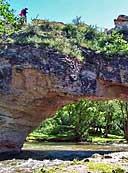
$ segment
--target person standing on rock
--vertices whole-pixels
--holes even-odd
[[[19,16],[20,14],[20,16],[23,20],[24,23],[27,23],[27,18],[28,8],[25,8],[21,10]]]

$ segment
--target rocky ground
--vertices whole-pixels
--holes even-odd
[[[128,152],[116,152],[114,153],[101,155],[99,154],[93,154],[92,157],[86,158],[80,161],[76,159],[75,159],[72,161],[65,161],[56,159],[52,160],[48,160],[44,159],[40,160],[35,160],[30,158],[26,160],[24,159],[18,159],[4,160],[0,162],[0,173],[128,173]]]

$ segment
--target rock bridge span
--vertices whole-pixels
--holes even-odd
[[[85,48],[81,48],[82,53],[85,58],[82,62],[78,60],[62,54],[56,50],[49,48],[38,48],[27,45],[17,45],[8,45],[1,49],[0,58],[0,152],[18,152],[20,151],[27,136],[31,132],[45,119],[53,115],[57,110],[63,106],[80,100],[81,99],[102,100],[113,99],[128,100],[128,60],[126,55],[116,55],[112,57],[107,57],[104,55]]]

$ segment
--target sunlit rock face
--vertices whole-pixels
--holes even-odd
[[[81,49],[85,58],[83,61],[79,61],[75,58],[64,55],[55,50],[48,48],[37,48],[31,45],[17,45],[7,45],[1,49],[0,58],[0,152],[19,152],[21,149],[27,135],[32,131],[45,119],[53,115],[57,110],[63,106],[80,100],[81,99],[101,100],[110,99],[117,99],[128,100],[128,61],[127,57],[121,57],[117,56],[108,58],[101,54],[97,54],[90,50],[81,47]]]

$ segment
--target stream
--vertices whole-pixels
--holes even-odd
[[[128,173],[128,144],[103,144],[81,143],[77,144],[73,143],[64,143],[37,142],[28,142],[30,143],[25,143],[22,152],[19,154],[10,155],[10,153],[2,154],[0,156],[0,173],[35,173],[38,169],[42,169],[43,166],[43,171],[40,173],[48,173],[50,172],[46,169],[51,169],[53,173],[75,173],[79,172],[82,173],[87,173],[91,171],[87,169],[87,165],[83,165],[83,161],[85,162],[104,163],[111,164],[114,166],[120,164],[124,171],[126,172],[120,172],[123,173]],[[74,164],[74,160],[77,160],[81,162],[79,163]],[[60,165],[61,169],[58,168]],[[115,172],[113,173],[117,173],[119,172]]]
[[[100,144],[94,143],[95,144],[89,143],[77,143],[51,142],[34,142],[30,143],[30,142],[24,144],[23,153],[26,153],[26,158],[29,153],[32,158],[40,160],[41,159],[55,159],[68,160],[72,160],[76,159],[81,160],[85,158],[90,157],[94,154],[96,153],[101,154],[107,154],[115,152],[121,152],[128,151],[128,144],[106,144],[98,143]]]

